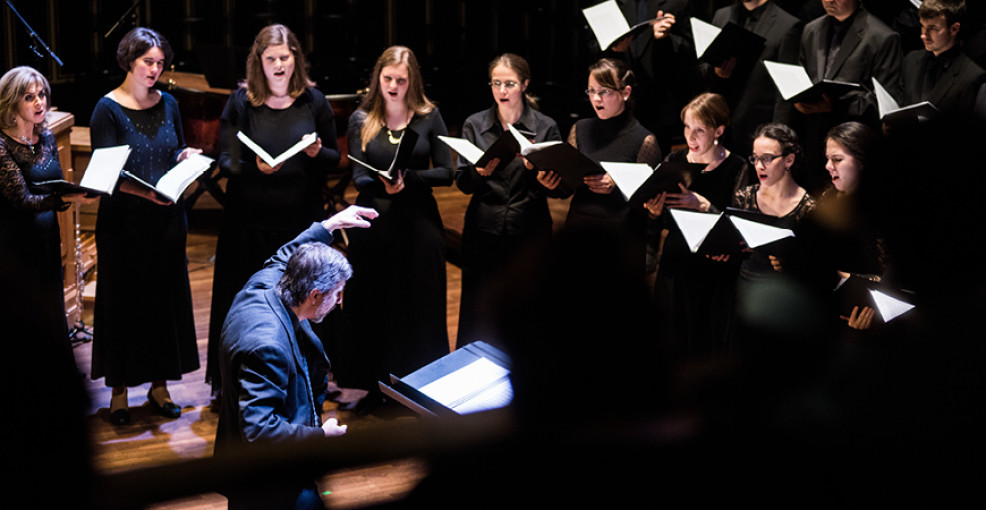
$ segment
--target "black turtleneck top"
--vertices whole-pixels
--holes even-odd
[[[662,154],[655,137],[631,115],[626,108],[623,113],[612,118],[603,120],[595,117],[580,120],[573,126],[567,141],[595,162],[631,162],[646,163],[653,168],[662,160]],[[583,222],[597,224],[625,225],[630,219],[632,213],[622,193],[617,188],[608,194],[599,194],[591,191],[584,183],[574,191],[566,223],[568,225],[579,225]]]

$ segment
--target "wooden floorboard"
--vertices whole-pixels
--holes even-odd
[[[84,379],[91,400],[88,421],[92,438],[94,468],[101,473],[113,473],[211,456],[218,415],[212,410],[210,389],[204,380],[216,232],[215,224],[198,225],[195,218],[215,218],[217,205],[204,194],[190,215],[190,229],[187,245],[188,264],[201,368],[184,376],[182,381],[168,383],[173,400],[183,407],[181,418],[174,420],[165,419],[153,413],[146,401],[147,385],[130,389],[128,397],[132,415],[132,423],[120,428],[108,422],[110,393],[103,380]],[[427,472],[427,465],[420,459],[413,458],[354,468],[326,474],[320,481],[323,497],[331,508],[354,508],[399,498],[413,487]],[[324,416],[338,418],[352,430],[399,424],[401,420],[417,420],[415,416],[402,408],[389,410],[387,415],[360,416],[327,403]],[[453,187],[435,190],[440,210],[452,244],[461,233],[462,219],[469,198]],[[154,505],[155,510],[226,509],[225,498],[215,493],[207,493],[185,499]],[[448,287],[448,323],[450,343],[454,343],[457,327],[460,281],[460,269],[452,263],[447,264]],[[90,373],[91,343],[78,343],[74,348],[80,372]],[[557,220],[564,216],[567,202],[552,202],[552,210]],[[86,302],[84,318],[91,325],[92,302]],[[345,197],[351,202],[355,194],[350,188]],[[449,248],[453,254],[457,247],[453,245]]]

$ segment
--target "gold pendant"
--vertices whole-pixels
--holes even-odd
[[[395,145],[399,144],[403,136],[403,132],[399,138],[394,138],[392,131],[388,127],[387,131],[388,135],[388,139],[390,143]]]

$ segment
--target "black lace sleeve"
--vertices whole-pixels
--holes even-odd
[[[13,152],[19,148],[10,146],[5,139],[0,139],[0,193],[16,210],[35,212],[62,208],[63,202],[58,196],[50,194],[33,194],[29,189],[20,167],[14,157]]]

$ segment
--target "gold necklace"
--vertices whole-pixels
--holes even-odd
[[[403,130],[399,130],[401,131],[399,138],[395,138],[391,129],[387,127],[388,140],[391,144],[395,145],[399,144],[403,136]]]

